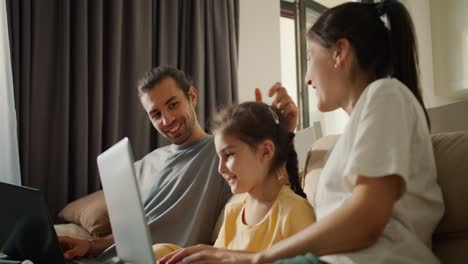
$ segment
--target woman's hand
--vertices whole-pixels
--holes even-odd
[[[297,127],[298,117],[298,109],[291,97],[288,94],[286,88],[282,87],[281,83],[277,82],[269,89],[268,94],[269,98],[274,96],[274,99],[272,103],[272,107],[279,109],[286,120],[289,132],[293,133]],[[258,102],[262,102],[262,96],[259,88],[255,88],[255,100]]]
[[[255,264],[260,263],[260,256],[259,254],[243,252],[244,251],[235,251],[223,249],[216,248],[208,245],[195,245],[197,246],[188,247],[184,249],[179,250],[166,256],[158,261],[158,263],[163,264],[175,264],[180,262],[185,264],[186,263],[194,264],[209,263],[225,263],[248,264]]]

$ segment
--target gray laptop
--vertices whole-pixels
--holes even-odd
[[[98,156],[97,160],[101,181],[108,210],[118,257],[122,262],[136,264],[154,264],[155,262],[151,246],[151,239],[144,212],[141,198],[135,175],[133,163],[134,163],[132,152],[128,138],[124,138],[113,146]]]

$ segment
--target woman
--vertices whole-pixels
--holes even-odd
[[[308,32],[308,71],[304,79],[317,93],[319,111],[331,111],[342,107],[350,116],[349,123],[330,155],[320,177],[314,204],[317,222],[295,235],[255,254],[214,249],[207,246],[196,246],[174,254],[166,263],[183,259],[185,263],[268,263],[278,260],[308,253],[321,256],[320,260],[308,255],[309,262],[304,258],[305,263],[323,261],[330,263],[439,263],[430,250],[431,235],[443,213],[443,202],[440,188],[437,183],[435,164],[429,130],[430,125],[419,88],[418,65],[414,31],[411,19],[405,7],[397,1],[384,1],[378,4],[348,3],[333,8],[324,13]],[[280,106],[289,105],[283,100]]]

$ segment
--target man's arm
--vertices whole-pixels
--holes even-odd
[[[89,250],[90,255],[97,255],[101,253],[106,249],[111,246],[114,242],[113,234],[112,233],[104,237],[91,239],[90,242],[91,247],[90,248],[90,252]]]
[[[113,235],[110,234],[106,236],[101,238],[87,239],[79,239],[66,236],[59,236],[58,239],[61,247],[64,253],[64,257],[67,261],[77,257],[92,256],[97,255],[103,252],[103,251],[114,243]]]

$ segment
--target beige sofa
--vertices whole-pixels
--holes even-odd
[[[468,130],[463,132],[441,133],[432,136],[438,172],[439,182],[443,191],[446,209],[445,214],[433,237],[433,249],[436,255],[445,263],[453,264],[468,263],[468,190],[464,190],[468,187]],[[87,196],[68,205],[61,213],[61,217],[82,225],[83,227],[75,224],[61,225],[56,225],[56,230],[59,235],[68,235],[80,237],[90,237],[102,235],[111,232],[102,192],[97,193]],[[321,171],[326,161],[327,156],[337,140],[339,136],[327,136],[315,141],[307,155],[303,180],[303,187],[311,203],[314,196],[315,187]],[[219,218],[217,228],[218,230],[223,218]]]
[[[438,226],[433,236],[433,251],[440,259],[442,263],[456,264],[460,263],[468,263],[468,131],[463,131],[459,132],[455,132],[435,134],[432,137],[437,168],[439,183],[442,189],[446,208],[444,216]],[[312,203],[317,182],[328,155],[330,151],[336,142],[339,136],[334,135],[324,137],[314,142],[308,154],[304,172],[303,183],[304,190],[307,195],[310,202]]]

